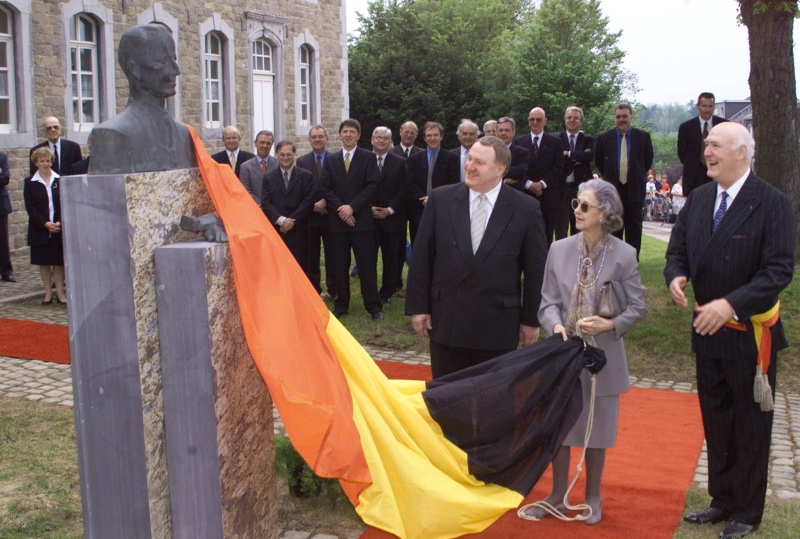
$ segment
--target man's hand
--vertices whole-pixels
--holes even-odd
[[[432,329],[431,320],[431,314],[416,314],[411,316],[412,326],[415,331],[420,337],[424,337],[426,334],[426,330],[429,331]]]
[[[506,184],[511,185],[517,184],[519,180],[516,180],[511,178],[507,178],[504,180]]]
[[[354,227],[356,222],[354,217],[352,216],[342,219],[345,224],[351,227]]]
[[[338,208],[337,213],[340,219],[344,221],[349,217],[352,217],[354,212],[351,206],[346,204],[343,204]]]
[[[541,182],[536,181],[538,182],[533,182],[530,187],[529,190],[531,192],[536,196],[541,196],[543,191],[543,188]]]
[[[291,229],[292,230],[295,224],[295,219],[287,217],[284,221],[280,228],[280,232],[284,234],[288,233]]]
[[[419,199],[423,206],[424,207],[426,206],[428,198],[428,196],[423,196],[425,197],[420,197]]]
[[[388,208],[384,208],[375,206],[372,206],[372,212],[373,218],[379,219],[383,219],[387,218],[390,214]]]
[[[326,208],[327,204],[325,200],[321,199],[315,203],[313,207],[313,211],[321,215],[325,215],[327,214],[327,210]]]
[[[687,276],[678,276],[673,279],[669,286],[670,296],[674,304],[679,307],[684,308],[688,306],[688,301],[684,293],[684,289],[687,283]]]
[[[519,329],[519,340],[523,342],[523,346],[528,346],[534,343],[538,340],[540,331],[540,327],[525,326],[527,325],[520,324]]]
[[[730,304],[726,299],[716,299],[704,305],[695,307],[694,311],[697,315],[694,320],[693,325],[697,333],[701,335],[713,335],[723,327],[733,316],[734,310]]]

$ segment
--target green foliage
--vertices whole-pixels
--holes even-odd
[[[323,493],[332,505],[347,501],[345,496],[337,480],[328,478],[321,478],[314,473],[296,450],[287,436],[283,435],[275,435],[275,448],[276,470],[278,477],[285,481],[292,496],[300,498],[314,498]]]
[[[677,153],[677,133],[664,136],[660,134],[651,132],[651,138],[654,150],[653,169],[656,173],[664,174],[667,170],[681,165]]]

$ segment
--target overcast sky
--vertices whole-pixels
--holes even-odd
[[[701,91],[711,91],[716,95],[717,101],[745,99],[749,97],[749,56],[747,28],[737,25],[737,1],[731,0],[602,0],[601,4],[612,31],[623,30],[619,45],[626,52],[625,67],[638,76],[639,93],[634,97],[638,102],[646,104],[694,101]],[[348,32],[353,32],[357,27],[356,11],[366,15],[368,0],[342,0],[346,2]],[[797,72],[798,53],[797,44],[800,33],[795,23],[795,59]]]

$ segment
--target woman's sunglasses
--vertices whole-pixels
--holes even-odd
[[[578,199],[572,199],[571,204],[573,210],[577,209],[579,206],[582,213],[587,213],[590,208],[602,209],[597,206],[590,205],[588,202],[582,202]]]

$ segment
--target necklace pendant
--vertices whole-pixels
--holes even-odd
[[[585,268],[591,267],[593,264],[593,262],[591,258],[589,257],[585,257],[582,262],[582,266]]]

